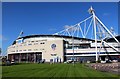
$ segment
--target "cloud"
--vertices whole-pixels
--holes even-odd
[[[2,40],[2,35],[0,35],[0,40]]]
[[[111,14],[109,13],[103,13],[103,16],[109,16]]]
[[[50,28],[49,31],[56,31],[58,29],[52,28]]]
[[[7,38],[2,35],[0,35],[0,40],[4,40],[2,41],[9,40]]]
[[[70,25],[66,25],[65,24],[64,29],[68,29],[69,32],[77,30],[77,27],[73,27],[72,25],[68,26]]]

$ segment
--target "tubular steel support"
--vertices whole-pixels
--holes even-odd
[[[101,41],[103,42],[109,46],[110,47],[116,50],[117,52],[118,50],[116,48],[108,44],[106,43],[108,42],[103,41],[104,39],[104,38],[108,38],[105,36],[108,36],[108,34],[114,38],[116,42],[120,45],[119,41],[115,38],[115,37],[108,29],[102,22],[103,21],[99,21],[101,20],[95,15],[95,12],[93,8],[91,6],[89,10],[88,10],[91,15],[91,16],[80,22],[74,25],[70,26],[69,26],[63,30],[52,35],[64,35],[71,36],[73,40],[74,37],[78,37],[82,38],[80,37],[87,38],[88,35],[89,37],[91,33],[91,37],[93,37],[95,41],[95,45],[96,59],[96,63],[98,60],[99,55],[98,57],[99,54],[97,53],[101,51],[98,51],[97,46],[98,48],[97,44],[98,42],[97,41],[98,39],[103,40]],[[73,54],[74,52],[74,47],[73,49]],[[89,21],[89,25],[88,23]],[[74,57],[74,54],[73,55]]]

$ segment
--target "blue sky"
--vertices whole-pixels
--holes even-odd
[[[81,21],[90,16],[90,15],[88,12],[89,7],[92,6],[95,10],[96,14],[101,21],[110,29],[110,27],[113,27],[116,33],[118,32],[118,3],[108,2],[99,3],[75,2],[63,2],[65,3],[60,2],[56,3],[57,2],[45,2],[47,3],[39,2],[17,2],[19,3],[13,2],[4,3],[2,5],[2,35],[1,34],[0,37],[1,40],[1,35],[2,37],[2,44],[3,54],[6,54],[6,52],[5,52],[8,46],[12,44],[12,43],[18,36],[21,30],[23,30],[24,34],[22,35],[24,36],[32,34],[52,34],[60,31],[63,30],[65,25],[73,25]]]

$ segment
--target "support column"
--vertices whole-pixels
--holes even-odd
[[[34,63],[36,63],[36,53],[34,53]]]
[[[28,54],[27,52],[26,59],[26,63],[28,63]]]
[[[95,46],[96,58],[96,63],[98,61],[98,57],[97,50],[97,41],[96,28],[96,23],[95,18],[95,14],[93,13],[94,26],[94,30],[95,40]]]
[[[21,63],[21,52],[19,55],[19,63]]]
[[[97,40],[96,27],[96,17],[94,11],[95,10],[91,7],[89,10],[89,11],[93,16],[94,29],[95,42],[95,46],[96,58],[96,63],[98,61],[98,57],[97,50]]]

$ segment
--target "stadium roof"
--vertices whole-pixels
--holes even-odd
[[[20,37],[15,40],[12,45],[16,43],[16,40],[23,38],[24,39],[37,37],[54,37],[67,38],[71,38],[72,40],[72,38],[80,40],[83,39],[81,40],[93,41],[95,40],[84,38],[74,37],[70,36],[58,35],[27,35],[29,36]]]
[[[70,36],[58,35],[30,35],[26,36],[20,37],[15,40],[12,45],[16,43],[16,40],[23,38],[24,39],[38,37],[54,37],[67,38],[71,38],[72,39],[73,38],[77,40],[82,40],[80,39],[90,41],[95,41],[92,39],[84,38],[74,37]],[[115,38],[108,38],[104,39],[106,42],[117,42],[113,39]],[[120,41],[120,35],[115,37],[117,38],[115,39],[119,39],[117,40]]]

